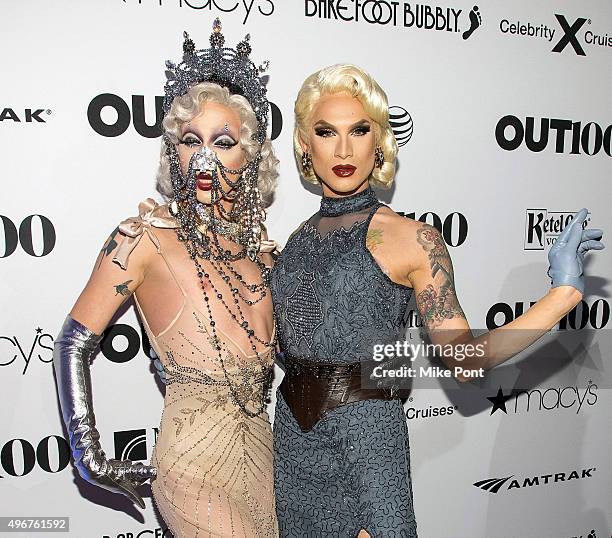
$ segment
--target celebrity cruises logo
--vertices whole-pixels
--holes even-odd
[[[570,18],[562,14],[554,14],[555,20],[536,21],[523,19],[519,20],[506,18],[502,19],[499,24],[499,31],[507,37],[513,37],[521,39],[532,39],[547,43],[554,43],[551,52],[558,53],[574,53],[578,56],[586,56],[588,51],[594,47],[612,50],[612,34],[593,27],[591,19],[583,17]]]
[[[369,24],[388,25],[410,29],[442,31],[456,33],[461,33],[463,40],[469,39],[482,24],[482,16],[478,6],[473,6],[467,15],[462,15],[463,10],[452,7],[444,7],[394,0],[305,0],[304,7],[304,13],[306,17],[333,20],[338,20],[344,22],[364,22]]]
[[[578,470],[572,470],[569,472],[558,472],[558,473],[516,478],[512,475],[500,478],[489,478],[473,483],[474,486],[490,493],[497,493],[502,490],[507,491],[518,489],[524,489],[537,486],[548,485],[553,485],[574,480],[579,480],[587,478],[592,478],[596,467]]]

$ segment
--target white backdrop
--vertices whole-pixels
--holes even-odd
[[[413,126],[413,134],[400,134],[399,168],[394,188],[378,195],[396,210],[434,224],[440,219],[453,261],[459,298],[473,329],[486,329],[507,322],[547,292],[546,253],[558,230],[531,226],[541,218],[555,222],[585,206],[590,210],[589,225],[611,233],[612,8],[608,2],[530,1],[437,4],[384,0],[95,0],[85,2],[3,1],[1,42],[3,62],[0,127],[3,197],[0,206],[0,257],[2,310],[0,326],[0,388],[4,410],[0,426],[0,516],[70,516],[70,536],[121,538],[162,535],[165,525],[157,517],[149,497],[144,511],[79,479],[69,462],[50,363],[53,339],[83,286],[106,236],[126,217],[136,215],[138,202],[152,195],[160,142],[153,127],[156,123],[155,98],[163,93],[164,60],[180,58],[183,29],[188,30],[199,48],[207,45],[213,17],[221,15],[227,43],[232,46],[250,31],[254,61],[271,60],[269,98],[278,108],[273,127],[281,169],[277,198],[269,212],[268,233],[283,245],[293,228],[319,208],[319,195],[299,180],[291,148],[293,102],[303,78],[326,64],[352,62],[368,70],[386,91],[398,122]],[[482,387],[415,389],[406,406],[410,434],[415,511],[420,537],[604,537],[612,534],[612,497],[609,340],[605,338],[610,327],[609,278],[610,246],[587,261],[587,293],[576,314],[551,331],[549,341],[579,340],[591,349],[564,366],[551,355],[545,372],[522,393],[512,393],[520,369],[502,368]],[[163,403],[162,386],[156,383],[139,324],[131,306],[114,319],[108,352],[98,354],[92,368],[96,416],[107,454],[149,459]],[[481,481],[508,478],[495,493]],[[471,17],[477,27],[466,39]],[[95,112],[95,103],[113,104]]]

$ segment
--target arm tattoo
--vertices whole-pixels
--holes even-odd
[[[115,236],[120,232],[118,226],[111,234],[101,250],[101,254],[104,254],[100,258],[99,265],[98,263],[97,270],[101,265],[103,260],[107,256],[116,248],[118,244],[115,240]]]
[[[366,247],[370,250],[375,250],[375,248],[383,242],[382,236],[383,230],[379,229],[372,229],[367,231],[366,238]]]
[[[131,292],[128,288],[128,284],[132,282],[132,280],[128,280],[121,284],[116,285],[114,286],[116,293],[115,295],[129,296]]]
[[[429,328],[434,328],[447,319],[458,317],[465,318],[456,296],[452,264],[441,236],[437,231],[427,227],[421,227],[417,232],[417,241],[428,254],[430,262],[432,279],[439,275],[437,285],[428,284],[424,290],[420,292],[416,299],[418,308],[425,324]]]

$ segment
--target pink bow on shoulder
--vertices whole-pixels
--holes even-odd
[[[160,248],[159,240],[150,229],[152,227],[163,228],[176,228],[178,223],[171,217],[166,206],[160,206],[153,198],[148,198],[139,204],[139,215],[136,217],[130,217],[126,219],[119,224],[119,231],[124,236],[113,259],[113,261],[119,264],[124,270],[127,269],[130,255],[140,240],[144,232],[146,231],[159,252]]]

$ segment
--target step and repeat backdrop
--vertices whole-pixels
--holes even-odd
[[[54,337],[87,280],[103,242],[121,220],[136,215],[139,201],[155,194],[165,59],[180,59],[183,29],[188,31],[198,47],[207,46],[213,18],[221,16],[227,44],[233,46],[250,32],[255,63],[270,59],[268,94],[272,104],[271,136],[281,162],[278,189],[267,222],[270,236],[283,245],[296,226],[319,208],[320,192],[299,179],[292,152],[293,102],[303,79],[315,70],[333,63],[355,63],[370,72],[387,92],[393,125],[400,148],[395,185],[377,194],[396,211],[440,228],[453,260],[458,296],[472,328],[483,331],[502,326],[528,310],[549,288],[547,252],[573,213],[588,207],[588,225],[612,234],[612,106],[612,6],[606,1],[567,1],[409,2],[405,0],[92,0],[86,2],[3,0],[0,40],[4,65],[0,93],[0,140],[2,189],[0,239],[0,391],[4,411],[0,423],[0,517],[69,517],[70,537],[123,538],[171,536],[144,485],[146,508],[143,512],[124,498],[87,484],[73,469],[57,401],[51,361]],[[415,386],[405,405],[410,437],[415,511],[421,538],[608,537],[612,534],[610,279],[611,246],[586,258],[586,293],[582,302],[536,345],[489,374],[485,382],[459,386],[451,380]],[[153,373],[149,343],[130,303],[113,320],[92,366],[95,409],[103,446],[109,456],[148,462],[155,442],[163,403],[163,386]],[[411,336],[422,325],[412,303],[405,324]],[[283,375],[278,368],[274,389]]]

